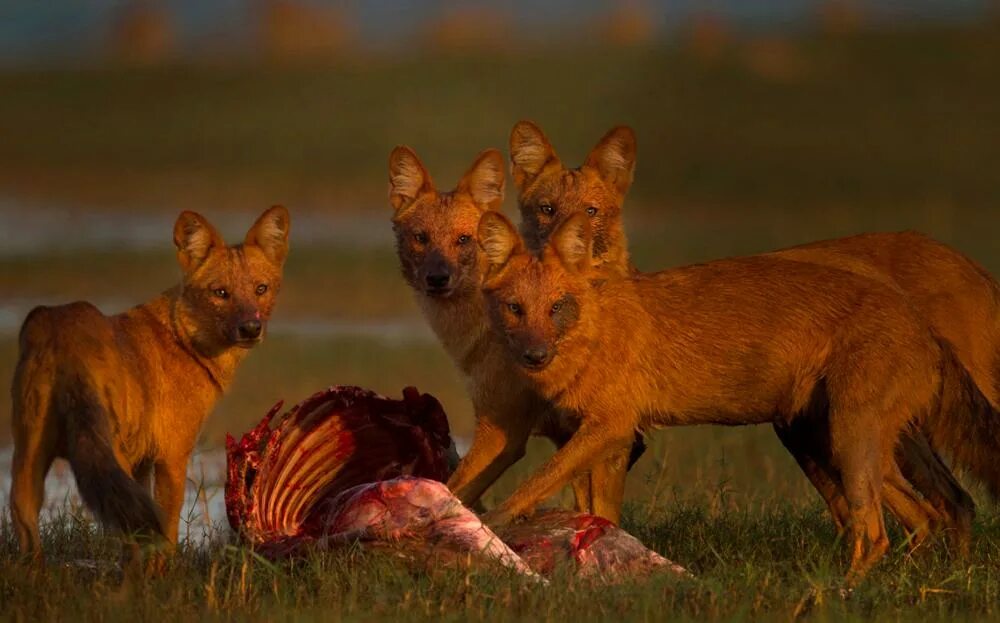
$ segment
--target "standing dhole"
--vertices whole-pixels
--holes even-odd
[[[884,484],[917,503],[919,496],[897,469],[893,452],[904,427],[922,426],[935,444],[959,437],[977,445],[976,455],[999,449],[1000,437],[981,435],[973,441],[974,431],[1000,431],[1000,414],[993,410],[946,346],[935,338],[907,300],[892,288],[850,272],[773,256],[734,258],[633,277],[606,279],[594,268],[590,222],[580,214],[558,225],[540,256],[528,251],[512,225],[499,213],[487,213],[480,222],[479,237],[490,266],[483,288],[492,325],[543,395],[561,407],[580,412],[582,420],[576,435],[488,518],[497,524],[526,513],[570,478],[629,443],[636,429],[689,424],[801,423],[827,431],[829,459],[848,504],[852,578],[858,578],[885,553],[889,545],[881,508]],[[997,487],[996,471],[980,470],[976,474]]]
[[[106,316],[90,303],[78,302],[56,307],[38,307],[29,314],[20,331],[20,353],[12,384],[14,453],[11,507],[22,554],[41,558],[38,523],[46,473],[55,457],[68,458],[83,500],[102,523],[120,531],[175,543],[186,482],[187,464],[203,422],[231,382],[237,367],[252,347],[261,341],[281,285],[282,269],[288,251],[289,215],[280,205],[267,210],[250,229],[242,245],[228,246],[207,219],[193,212],[182,212],[174,228],[174,241],[183,275],[181,283],[148,302],[114,316]]]
[[[394,211],[392,221],[402,273],[429,324],[465,378],[476,417],[476,428],[472,445],[447,484],[465,504],[474,504],[505,470],[523,456],[527,440],[532,433],[544,435],[559,446],[566,442],[576,428],[574,415],[554,409],[529,384],[516,364],[509,363],[503,344],[490,330],[480,289],[485,265],[477,240],[477,227],[482,214],[501,208],[505,178],[503,157],[498,150],[482,151],[451,193],[438,191],[417,155],[410,148],[401,146],[394,149],[389,158],[389,198]],[[591,474],[584,474],[572,482],[578,509],[617,520],[623,491],[591,486]],[[622,457],[594,469],[596,482],[624,483],[624,477],[605,478],[606,473],[625,473],[630,459],[627,450]],[[639,436],[631,452],[633,461],[644,448]]]
[[[872,278],[889,287],[901,289],[935,332],[953,344],[957,357],[995,408],[1000,404],[1000,288],[984,269],[954,250],[917,233],[871,234],[810,244],[776,253],[788,258],[828,265]],[[635,133],[625,125],[611,129],[576,170],[565,167],[541,129],[529,120],[515,124],[510,137],[512,172],[518,191],[522,235],[529,249],[539,251],[556,227],[575,214],[586,215],[592,228],[594,265],[610,275],[630,275],[636,272],[630,261],[622,219],[623,200],[632,180],[637,154]],[[910,534],[913,544],[918,544],[935,526],[947,529],[964,549],[968,545],[975,504],[918,430],[903,433],[896,459],[905,476],[925,498],[918,504],[891,490],[883,492],[888,505]],[[775,423],[776,433],[828,504],[839,532],[844,530],[849,520],[846,500],[838,492],[836,475],[828,464],[824,438],[813,425]]]

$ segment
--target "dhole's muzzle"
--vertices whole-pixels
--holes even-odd
[[[419,267],[417,276],[420,286],[428,296],[446,298],[451,295],[455,288],[456,271],[450,262],[437,252],[431,252]]]

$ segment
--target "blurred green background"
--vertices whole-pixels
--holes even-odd
[[[873,2],[769,3],[802,8],[791,17],[744,16],[735,10],[664,12],[660,3],[565,3],[550,23],[504,13],[485,4],[413,3],[392,18],[357,14],[359,3],[256,2],[241,16],[254,27],[190,36],[192,3],[105,3],[98,34],[66,49],[19,47],[0,61],[0,379],[9,382],[16,354],[16,330],[31,306],[89,299],[111,313],[143,301],[179,279],[170,243],[173,219],[183,208],[202,212],[235,242],[264,208],[282,202],[292,211],[292,251],[269,339],[252,355],[205,428],[202,445],[217,448],[227,432],[245,431],[279,398],[294,403],[328,384],[358,384],[395,397],[404,385],[415,385],[443,400],[457,437],[469,438],[472,414],[458,376],[426,327],[397,271],[386,199],[386,157],[395,144],[409,144],[419,153],[440,187],[448,188],[482,148],[505,147],[510,126],[523,117],[540,123],[566,163],[577,164],[608,127],[628,123],[639,135],[639,164],[625,214],[634,258],[644,271],[871,230],[920,229],[956,246],[1000,275],[1000,21],[986,3],[957,3],[968,12],[896,16]],[[808,485],[766,427],[710,428],[662,430],[630,481],[629,500],[644,505],[671,495],[706,497],[714,504],[751,504],[774,497],[814,502]],[[549,451],[538,441],[528,459],[500,485],[498,495]],[[0,401],[0,447],[9,443],[9,400]],[[13,14],[24,20],[28,5],[14,2]]]

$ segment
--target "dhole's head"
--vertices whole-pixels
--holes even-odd
[[[586,341],[591,320],[587,314],[593,312],[593,287],[590,283],[596,272],[592,265],[592,248],[589,218],[585,215],[576,215],[566,220],[553,232],[549,242],[540,253],[531,253],[512,224],[501,213],[487,213],[479,224],[479,239],[489,266],[482,286],[493,331],[503,336],[511,357],[530,373],[540,372],[548,367],[562,368],[554,364],[562,353],[575,350]]]
[[[598,266],[623,274],[630,270],[627,242],[622,224],[621,211],[625,196],[632,182],[636,160],[636,137],[630,127],[618,126],[609,131],[590,152],[582,166],[573,169],[564,166],[541,129],[531,121],[520,121],[513,128],[510,139],[510,149],[513,179],[518,191],[518,203],[521,215],[521,232],[529,249],[538,252],[557,228],[568,219],[576,215],[583,215],[589,220],[592,229],[594,258]]]
[[[176,318],[198,349],[205,354],[215,355],[235,346],[249,348],[262,340],[281,284],[283,265],[287,254],[290,217],[285,207],[275,206],[263,213],[249,230],[242,244],[229,247],[214,227],[201,215],[186,210],[179,217],[174,228],[174,241],[183,276],[180,294],[181,308]]]
[[[414,152],[409,147],[401,146],[394,149],[389,159],[390,202],[395,211],[392,221],[402,273],[409,285],[419,293],[440,300],[446,300],[463,294],[476,293],[481,284],[482,268],[476,237],[480,217],[486,212],[499,209],[503,199],[504,175],[503,157],[497,149],[482,151],[452,192],[441,192],[436,189],[428,173]]]

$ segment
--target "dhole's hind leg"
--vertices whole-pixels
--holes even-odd
[[[164,517],[164,532],[169,544],[176,544],[178,539],[180,515],[183,505],[186,483],[187,460],[180,460],[170,462],[166,461],[160,461],[155,464],[154,478],[155,500],[163,509]]]
[[[975,503],[937,454],[930,446],[925,435],[906,430],[901,436],[900,445],[897,451],[897,462],[902,470],[904,476],[933,508],[937,514],[937,521],[935,527],[943,527],[961,552],[967,553],[971,534],[971,527],[975,512]]]
[[[825,502],[832,516],[838,535],[844,533],[850,521],[850,514],[847,501],[842,491],[839,475],[828,464],[826,460],[824,446],[829,447],[829,433],[826,418],[800,418],[788,424],[775,424],[774,429],[780,441],[792,455],[806,476]]]
[[[54,444],[48,439],[44,428],[34,428],[24,425],[23,421],[19,425],[15,422],[15,446],[12,464],[12,479],[10,504],[13,520],[18,537],[20,554],[40,560],[42,556],[38,525],[41,508],[44,501],[44,488],[45,478],[54,458]],[[21,419],[15,414],[15,420]]]
[[[911,546],[915,547],[920,545],[930,534],[934,526],[940,524],[942,520],[941,516],[933,506],[921,496],[899,470],[894,461],[885,470],[882,493],[886,505],[906,531]]]
[[[796,460],[803,471],[823,498],[831,512],[838,533],[843,534],[851,520],[848,504],[842,488],[840,475],[829,463],[829,432],[825,420],[813,418],[800,418],[789,424],[775,424],[775,430],[779,438]],[[926,491],[916,483],[916,489],[898,470],[894,463],[889,468],[883,481],[882,496],[887,507],[899,521],[908,534],[912,545],[919,545],[942,520],[942,514],[916,491]],[[907,463],[926,470],[928,461],[936,458],[929,454],[912,452],[907,453]]]

